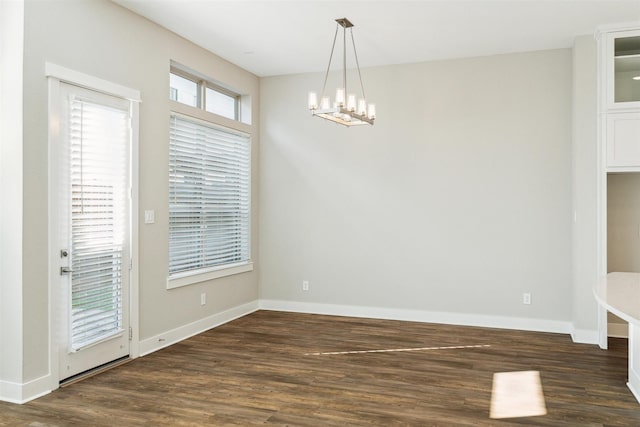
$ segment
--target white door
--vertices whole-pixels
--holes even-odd
[[[59,271],[59,283],[53,288],[56,317],[55,327],[58,339],[59,380],[63,380],[104,364],[129,355],[129,338],[130,206],[131,184],[130,173],[131,117],[130,101],[67,84],[60,84],[60,136],[57,147],[52,147],[52,155],[56,155],[52,173],[57,184],[51,199],[57,214],[58,230],[53,234],[52,249],[60,264],[51,266]]]

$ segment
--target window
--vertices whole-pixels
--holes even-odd
[[[205,92],[205,107],[206,111],[236,120],[237,118],[237,97],[222,92],[218,90],[215,90],[209,87],[206,87]]]
[[[169,273],[167,288],[173,288],[251,270],[250,249],[250,137],[250,100],[248,96],[243,97],[193,70],[171,63],[169,97],[176,102],[171,103],[169,152]],[[240,121],[241,104],[246,117],[244,122]]]
[[[174,101],[210,112],[232,120],[239,120],[240,102],[240,96],[208,80],[199,78],[176,68],[172,68],[170,75],[170,85],[169,98]]]
[[[170,118],[169,211],[169,288],[197,282],[193,279],[185,283],[177,281],[172,285],[172,280],[205,273],[200,281],[215,277],[206,274],[228,268],[240,269],[228,274],[251,270],[242,266],[250,265],[250,139],[249,135],[177,113],[172,113]]]
[[[188,79],[173,73],[170,73],[170,99],[194,107],[198,107],[198,84],[194,81]]]

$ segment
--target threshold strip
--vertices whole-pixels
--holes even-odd
[[[422,351],[439,350],[460,349],[483,348],[491,347],[491,345],[488,345],[473,345],[451,346],[429,347],[411,348],[389,349],[363,350],[349,351],[327,352],[305,353],[304,356],[340,355],[353,354],[375,353],[398,352],[405,352]]]
[[[123,357],[104,364],[80,373],[60,381],[59,383],[60,389],[83,380],[94,376],[114,368],[130,362],[132,360],[129,355]]]

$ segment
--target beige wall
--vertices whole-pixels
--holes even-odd
[[[620,174],[608,174],[607,181],[607,272],[615,271],[622,272],[640,272],[640,190],[640,173],[622,173]]]
[[[571,180],[572,50],[564,49],[487,57],[382,67],[362,70],[368,99],[376,102],[378,118],[374,127],[347,129],[314,117],[304,108],[307,90],[317,90],[323,81],[320,73],[264,78],[261,82],[261,254],[260,285],[261,299],[336,304],[568,321],[572,320]],[[531,292],[533,304],[522,305],[522,292]],[[301,291],[302,279],[310,281],[310,292]]]
[[[597,330],[597,307],[593,293],[593,287],[598,277],[598,253],[597,234],[598,188],[597,182],[599,171],[597,160],[597,42],[591,34],[575,38],[573,53],[573,88],[572,92],[573,106],[573,125],[572,160],[573,180],[572,187],[574,220],[572,229],[573,269],[573,321],[575,332],[586,337],[593,336]]]
[[[607,268],[608,272],[616,271],[621,272],[640,272],[640,173],[622,173],[620,174],[608,174],[607,179]],[[627,324],[626,322],[609,312],[608,315],[609,323]]]
[[[22,1],[5,2],[0,0],[0,202],[0,357],[0,398],[7,393],[5,389],[8,383],[20,383],[22,379],[22,349],[23,345],[22,298],[22,289],[20,285],[22,278],[22,156],[22,74],[24,5]]]
[[[156,213],[156,224],[145,224],[139,217],[139,290],[140,338],[144,339],[207,317],[258,298],[257,271],[171,290],[165,289],[168,266],[168,77],[170,60],[174,60],[252,96],[253,122],[252,232],[253,246],[252,256],[257,268],[258,226],[257,218],[258,182],[258,107],[259,81],[257,77],[233,65],[111,2],[98,0],[94,1],[27,1],[25,11],[24,112],[24,259],[23,304],[25,381],[46,374],[48,369],[48,340],[49,310],[48,291],[47,192],[48,160],[47,137],[47,80],[44,74],[44,63],[50,62],[141,91],[140,119],[139,210],[153,209]],[[200,306],[200,292],[208,292],[207,306]]]
[[[15,336],[24,348],[10,354],[0,348],[0,356],[24,362],[22,374],[11,378],[0,370],[0,380],[27,381],[48,374],[48,212],[47,83],[43,69],[46,61],[140,90],[140,215],[147,208],[156,210],[156,224],[140,224],[140,339],[145,339],[258,298],[273,300],[447,312],[573,322],[575,327],[588,332],[598,328],[591,289],[595,273],[595,104],[595,41],[589,36],[576,38],[576,48],[365,69],[363,75],[369,98],[377,103],[378,119],[374,127],[346,129],[310,116],[304,105],[307,91],[319,89],[321,74],[305,74],[260,79],[107,0],[50,2],[27,0],[25,11],[23,261],[21,294],[1,303],[2,317],[12,313],[3,308],[17,301],[24,331],[9,335],[3,326],[0,337]],[[252,96],[253,137],[253,206],[252,235],[255,272],[167,291],[165,285],[167,271],[168,71],[172,59]],[[533,305],[521,305],[522,292],[531,292]],[[207,306],[199,306],[201,291],[208,293]],[[310,281],[311,291],[301,292],[302,279]],[[570,226],[574,210],[578,221]]]

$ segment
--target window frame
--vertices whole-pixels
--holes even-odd
[[[227,90],[218,85],[212,83],[210,79],[203,79],[191,73],[185,71],[172,65],[169,72],[196,82],[206,82],[207,86],[199,83],[198,108],[169,99],[169,110],[167,118],[171,121],[171,115],[176,114],[204,122],[214,127],[232,133],[248,135],[248,178],[248,194],[249,216],[247,244],[249,257],[247,261],[219,265],[197,270],[186,271],[170,274],[167,267],[166,289],[171,289],[251,271],[253,270],[252,220],[253,216],[252,185],[253,160],[252,155],[253,144],[252,127],[249,123],[240,121],[241,100],[242,96]],[[233,94],[235,98],[236,119],[225,117],[205,110],[201,97],[207,87],[211,88],[211,84],[218,90],[226,95]],[[168,143],[170,143],[170,135],[168,135]],[[169,182],[167,182],[167,190],[169,187]],[[167,252],[169,256],[169,246]]]
[[[191,81],[197,85],[197,91],[196,108],[200,109],[224,118],[240,122],[241,120],[241,95],[218,84],[209,79],[204,78],[184,70],[176,66],[170,66],[170,73]],[[207,101],[206,90],[209,89],[213,91],[232,98],[234,102],[233,117],[225,116],[210,112],[206,109]],[[171,101],[180,103],[181,102],[170,99]]]

